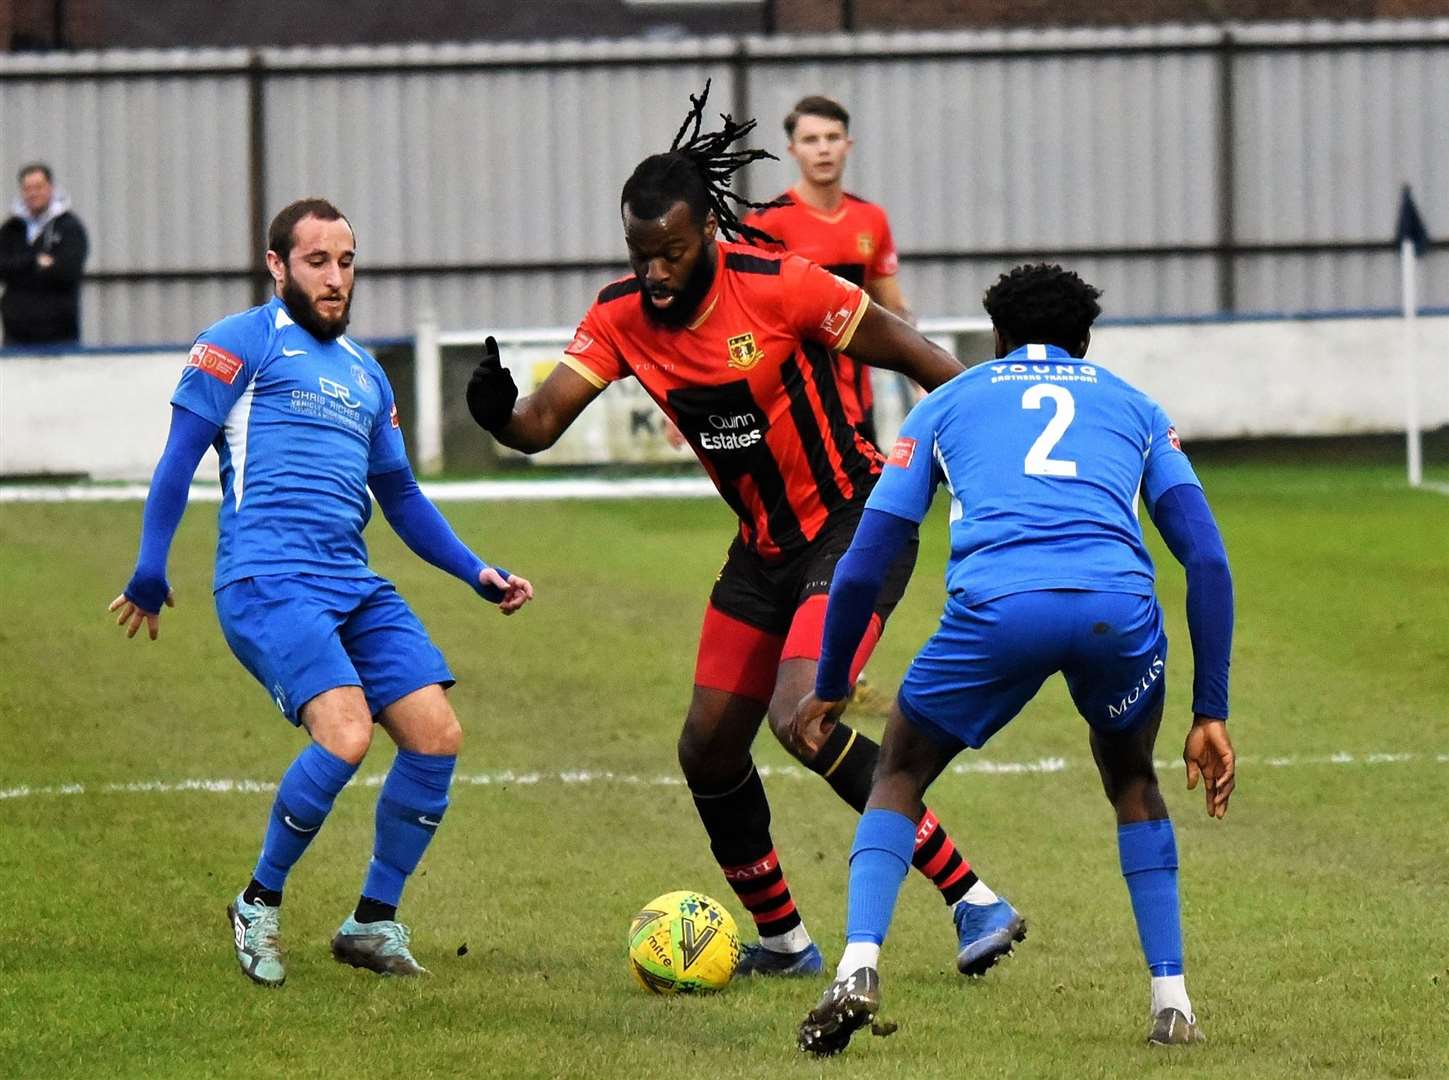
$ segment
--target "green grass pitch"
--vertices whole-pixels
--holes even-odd
[[[667,1000],[641,993],[625,970],[625,931],[632,911],[666,889],[703,889],[743,916],[712,861],[673,761],[703,603],[732,532],[719,502],[448,505],[445,512],[483,553],[535,580],[536,604],[508,621],[405,551],[383,524],[369,530],[375,566],[399,582],[461,678],[452,696],[468,734],[451,811],[402,906],[430,980],[388,981],[332,963],[326,942],[356,896],[369,852],[374,789],[355,783],[291,879],[283,915],[289,984],[275,993],[252,986],[235,970],[223,908],[251,870],[270,801],[268,792],[125,788],[193,779],[275,782],[302,741],[226,650],[209,598],[215,506],[193,506],[177,540],[171,571],[179,602],[157,642],[125,641],[103,612],[134,560],[139,505],[0,505],[0,961],[0,1076],[7,1078],[340,1076],[707,1077],[1446,1077],[1449,1059],[1449,497],[1407,490],[1391,465],[1210,460],[1201,469],[1227,538],[1238,594],[1232,728],[1243,762],[1228,819],[1209,822],[1176,763],[1161,772],[1180,841],[1189,987],[1210,1042],[1178,1053],[1146,1050],[1147,983],[1116,858],[1113,822],[1059,679],[976,759],[1004,767],[943,776],[931,802],[985,879],[1024,911],[1032,933],[1014,957],[976,983],[956,976],[952,927],[935,892],[913,874],[884,954],[885,1017],[901,1024],[889,1040],[859,1036],[842,1059],[816,1063],[795,1051],[794,1030],[823,981],[740,982],[717,996]],[[855,819],[816,778],[794,774],[766,731],[756,746],[774,806],[776,843],[806,920],[833,964],[842,939],[844,867]],[[929,523],[917,575],[870,668],[874,684],[890,689],[939,613],[945,530],[939,515]],[[1152,534],[1173,648],[1159,758],[1176,762],[1188,717],[1190,669],[1181,573]],[[381,734],[360,775],[378,778],[391,758]],[[878,734],[880,716],[855,717]]]

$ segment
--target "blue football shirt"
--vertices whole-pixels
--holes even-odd
[[[920,523],[939,483],[952,494],[947,589],[971,605],[1018,592],[1061,589],[1153,594],[1154,569],[1143,542],[1136,506],[1139,492],[1150,509],[1158,497],[1175,485],[1200,484],[1164,411],[1149,397],[1099,365],[1074,358],[1056,346],[1034,344],[972,368],[930,393],[908,416],[866,506]]]
[[[346,335],[323,343],[294,322],[279,297],[269,303],[223,319],[198,336],[171,402],[220,426],[214,445],[219,455],[222,492],[214,589],[243,577],[297,573],[356,578],[370,575],[362,532],[372,513],[367,476],[393,471],[407,464],[392,390],[379,363]]]

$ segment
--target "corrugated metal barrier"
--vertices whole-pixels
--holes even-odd
[[[888,207],[903,256],[902,285],[922,315],[977,315],[983,287],[1016,260],[1061,258],[1106,290],[1104,306],[1115,317],[1380,308],[1396,303],[1392,229],[1400,184],[1412,183],[1432,233],[1449,231],[1449,19],[1364,22],[524,44],[143,52],[0,57],[0,129],[11,169],[34,157],[51,162],[93,237],[84,319],[88,344],[179,341],[259,296],[264,224],[273,211],[300,194],[329,195],[358,229],[361,277],[354,326],[359,337],[406,335],[429,310],[442,326],[555,325],[576,319],[601,284],[624,269],[617,192],[637,159],[666,146],[695,91],[710,77],[717,110],[760,117],[757,141],[785,157],[781,117],[802,93],[825,91],[848,105],[856,142],[846,186]],[[1425,304],[1449,305],[1449,249],[1440,243],[1424,263]],[[747,180],[754,197],[773,196],[795,178],[789,160],[757,166]]]

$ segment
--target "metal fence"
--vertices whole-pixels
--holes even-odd
[[[757,140],[784,156],[780,119],[799,95],[825,91],[853,111],[848,187],[887,206],[903,256],[902,283],[923,315],[974,315],[982,288],[1011,262],[1044,256],[1067,260],[1108,291],[1103,304],[1116,317],[1385,308],[1396,302],[1392,229],[1400,184],[1412,183],[1432,232],[1449,229],[1449,20],[1150,28],[317,49],[199,50],[0,57],[0,142],[13,166],[36,157],[51,162],[93,237],[83,325],[88,344],[189,340],[200,327],[255,300],[266,285],[258,262],[268,215],[303,193],[332,196],[356,225],[362,274],[354,328],[360,336],[404,336],[429,311],[442,326],[555,325],[574,320],[603,281],[623,270],[617,191],[638,158],[664,147],[706,77],[719,110],[762,118]],[[1424,302],[1449,306],[1449,248],[1438,244],[1424,266]],[[747,182],[754,197],[774,195],[795,178],[789,160],[755,167]]]

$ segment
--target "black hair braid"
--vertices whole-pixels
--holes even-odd
[[[711,81],[707,80],[700,95],[690,94],[691,108],[671,142],[670,153],[681,155],[693,165],[703,181],[707,201],[727,239],[733,239],[737,236],[770,244],[780,243],[777,239],[761,229],[744,223],[734,207],[761,210],[785,204],[785,200],[778,199],[763,203],[750,201],[731,190],[730,179],[744,166],[761,159],[779,160],[771,152],[756,148],[729,149],[732,145],[741,140],[755,128],[757,122],[754,118],[738,124],[729,114],[720,114],[723,125],[718,131],[701,132]]]

